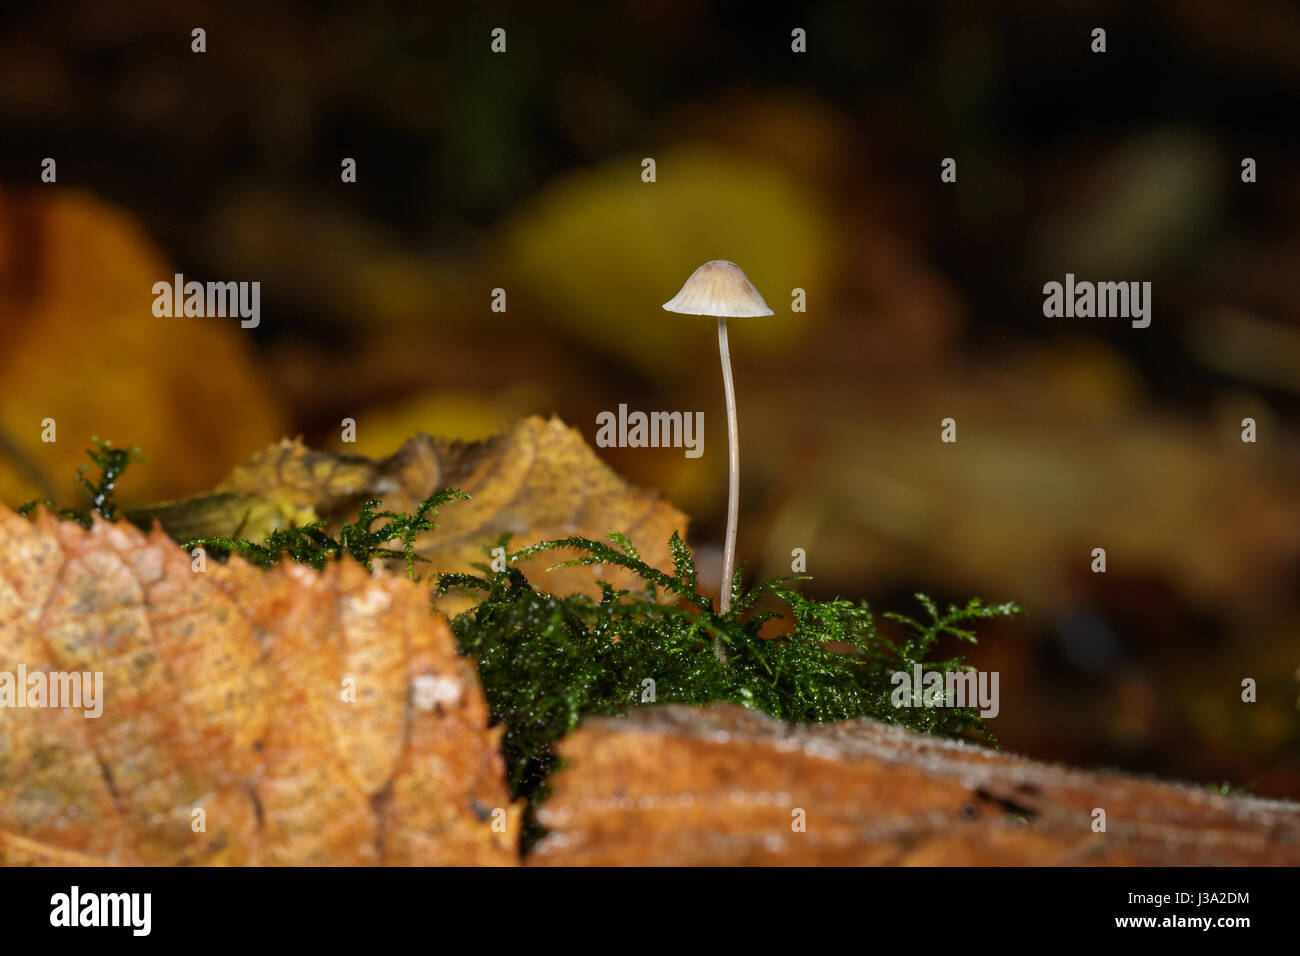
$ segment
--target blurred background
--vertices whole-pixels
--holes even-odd
[[[772,318],[732,321],[743,465],[739,552],[755,574],[788,574],[792,548],[806,549],[810,592],[907,610],[911,592],[1022,602],[1029,614],[984,635],[970,661],[1001,673],[1001,715],[990,723],[1010,750],[1300,797],[1300,435],[1300,160],[1293,131],[1300,99],[1300,11],[1289,1],[810,3],[796,13],[688,0],[612,4],[219,3],[89,0],[0,6],[0,499],[11,506],[40,494],[80,505],[73,478],[91,434],[141,446],[148,457],[122,488],[127,505],[202,491],[282,433],[338,449],[341,419],[357,420],[357,452],[386,455],[416,430],[465,439],[491,435],[522,415],[556,413],[594,442],[596,413],[617,408],[706,412],[704,457],[666,448],[600,451],[629,481],[658,488],[692,517],[690,538],[706,567],[717,567],[726,499],[724,418],[714,322],[661,311],[696,265],[714,257],[738,261],[777,312]],[[1044,319],[1042,283],[1078,278],[1153,282],[1153,324],[1141,331],[1118,319]],[[153,318],[151,285],[181,271],[187,279],[262,282],[260,327],[214,318]],[[1108,573],[1090,573],[1092,548],[1107,548]],[[957,420],[957,444],[939,443],[943,417]],[[1107,29],[1107,53],[1090,53],[1092,28]],[[39,182],[44,157],[57,159],[57,184]],[[942,158],[957,159],[957,183],[940,183]],[[492,28],[507,30],[507,53],[489,52]],[[357,183],[339,181],[343,157],[357,160]],[[1245,677],[1258,681],[1259,703],[1240,702]],[[1258,443],[1241,442],[1242,418],[1258,421]],[[44,418],[58,421],[58,443],[40,443]],[[192,28],[207,30],[207,53],[190,52]],[[1257,160],[1258,183],[1241,182],[1242,158]],[[807,53],[791,52],[793,28],[807,30]],[[490,311],[495,287],[507,290],[508,311]],[[791,312],[792,289],[806,290],[807,312]],[[657,182],[641,181],[645,157],[655,159]]]

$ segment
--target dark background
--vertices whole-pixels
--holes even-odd
[[[601,451],[632,482],[659,487],[694,519],[690,537],[706,566],[716,566],[725,504],[725,442],[713,324],[659,309],[701,261],[722,257],[740,262],[777,315],[732,323],[743,454],[740,554],[758,574],[786,573],[792,547],[807,549],[812,592],[900,608],[912,591],[1022,602],[1028,616],[988,633],[970,659],[1001,674],[1002,713],[991,725],[1009,747],[1038,757],[1107,764],[1293,796],[1300,792],[1300,599],[1298,216],[1300,181],[1293,131],[1300,101],[1300,10],[1279,0],[1160,3],[821,3],[777,11],[742,3],[478,4],[51,3],[0,7],[0,428],[0,499],[13,504],[45,491],[74,502],[73,474],[91,433],[142,446],[150,459],[122,489],[129,502],[196,493],[281,433],[337,448],[341,418],[357,419],[360,452],[383,455],[413,431],[481,438],[525,414],[555,412],[593,440],[599,410],[704,410],[708,430],[702,459],[663,449]],[[154,319],[150,286],[178,271],[190,278],[262,282],[262,325],[252,332],[218,319]],[[1081,279],[1153,282],[1153,325],[1140,331],[1119,319],[1045,319],[1041,286],[1069,272]],[[38,441],[43,417],[60,422],[57,446]],[[940,418],[958,420],[958,443],[938,442]],[[1090,574],[1091,548],[1107,548],[1109,572]],[[57,185],[39,183],[43,157],[58,159]],[[958,159],[957,184],[939,182],[940,160]],[[358,160],[358,183],[340,183],[342,157]],[[1244,677],[1259,681],[1259,703],[1239,701]],[[1258,420],[1258,444],[1239,441],[1245,416]],[[206,28],[208,53],[189,52],[193,27]],[[508,313],[488,310],[494,287],[508,290]],[[488,51],[495,26],[507,29],[508,53]],[[790,313],[792,288],[807,290],[808,313]],[[790,52],[792,28],[807,29],[807,54]],[[657,183],[641,183],[641,158],[656,158]],[[1258,183],[1240,181],[1245,156],[1258,161]],[[1089,52],[1096,26],[1107,29],[1107,53]]]

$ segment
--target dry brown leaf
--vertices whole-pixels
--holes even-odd
[[[392,457],[375,459],[309,450],[299,441],[283,440],[234,470],[210,495],[147,511],[179,539],[209,535],[257,537],[295,517],[349,518],[365,498],[380,498],[387,510],[411,511],[437,490],[455,487],[471,495],[471,500],[450,503],[440,510],[437,530],[418,539],[416,549],[434,573],[466,571],[488,559],[485,551],[503,532],[512,534],[511,549],[553,538],[578,535],[599,539],[619,531],[634,541],[647,563],[671,571],[672,561],[667,543],[674,529],[686,535],[688,519],[657,492],[630,486],[597,457],[579,432],[555,418],[533,416],[516,423],[508,432],[479,442],[462,442],[421,435],[411,438]],[[599,593],[591,568],[573,568],[542,573],[561,557],[541,555],[520,566],[540,587],[560,593]],[[599,576],[622,588],[634,584],[629,571],[604,566]]]
[[[427,590],[398,575],[366,572],[350,558],[321,572],[285,563],[266,573],[236,558],[196,573],[189,556],[164,534],[96,520],[90,531],[42,512],[31,522],[0,506],[0,666],[11,672],[97,672],[103,675],[102,715],[88,718],[81,709],[0,706],[0,863],[227,864],[509,864],[515,861],[521,805],[510,805],[499,750],[499,731],[487,729],[488,711],[473,662],[458,656],[446,621],[430,613]],[[344,702],[345,678],[355,682],[355,702]],[[194,832],[195,808],[205,811],[205,830]]]
[[[1252,865],[1300,864],[1300,804],[1218,795],[1207,789],[1048,765],[864,720],[796,728],[729,704],[703,708],[672,706],[639,709],[627,718],[590,720],[560,745],[566,763],[538,817],[551,832],[536,848],[529,862],[544,865],[676,864],[681,865],[911,864],[916,865]],[[1106,833],[1091,830],[1096,807],[1106,811]],[[805,812],[806,831],[791,828],[798,808]]]

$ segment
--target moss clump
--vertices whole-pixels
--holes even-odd
[[[976,712],[964,708],[892,706],[893,674],[920,665],[927,671],[967,670],[960,658],[931,659],[944,634],[974,643],[969,622],[1018,614],[1016,604],[986,605],[977,600],[941,613],[928,597],[916,595],[927,615],[921,621],[898,613],[884,616],[902,625],[906,636],[898,642],[880,633],[869,607],[844,600],[813,601],[789,587],[791,578],[767,580],[745,591],[736,572],[731,610],[723,616],[697,588],[694,559],[676,533],[670,541],[676,569],[672,576],[646,564],[624,537],[611,536],[615,546],[576,537],[543,543],[512,553],[503,572],[482,568],[483,575],[448,574],[439,579],[440,594],[454,588],[480,592],[482,602],[452,622],[462,653],[476,657],[494,720],[505,726],[504,749],[513,793],[539,800],[556,759],[553,745],[588,714],[617,715],[648,701],[696,704],[731,701],[792,722],[825,722],[867,716],[924,732],[993,739]],[[600,600],[581,595],[557,596],[536,590],[514,564],[524,557],[556,549],[577,549],[581,556],[560,565],[617,565],[633,571],[646,583],[639,591],[617,590],[603,582]],[[781,599],[792,613],[794,632],[770,640],[759,636],[763,623],[778,615],[766,610],[744,617],[767,594]]]

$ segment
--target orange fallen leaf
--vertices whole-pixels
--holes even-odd
[[[122,491],[130,500],[151,500],[187,493],[218,479],[226,463],[251,452],[282,431],[283,416],[259,366],[251,334],[235,320],[206,317],[158,318],[153,313],[153,284],[171,279],[177,270],[128,213],[80,191],[49,186],[31,191],[0,190],[0,435],[0,501],[14,503],[46,496],[61,502],[78,501],[82,492],[75,479],[89,440],[94,434],[144,448],[152,464],[137,471]],[[56,441],[44,441],[51,423]]]
[[[367,572],[349,559],[320,572],[287,563],[265,573],[236,558],[196,573],[190,557],[165,535],[96,519],[90,531],[42,512],[30,521],[0,506],[0,668],[14,672],[102,674],[101,714],[83,697],[80,707],[0,706],[0,862],[150,864],[509,864],[515,862],[521,804],[510,804],[499,749],[499,730],[488,730],[488,710],[473,663],[457,655],[448,625],[429,610],[427,590],[398,575]]]

